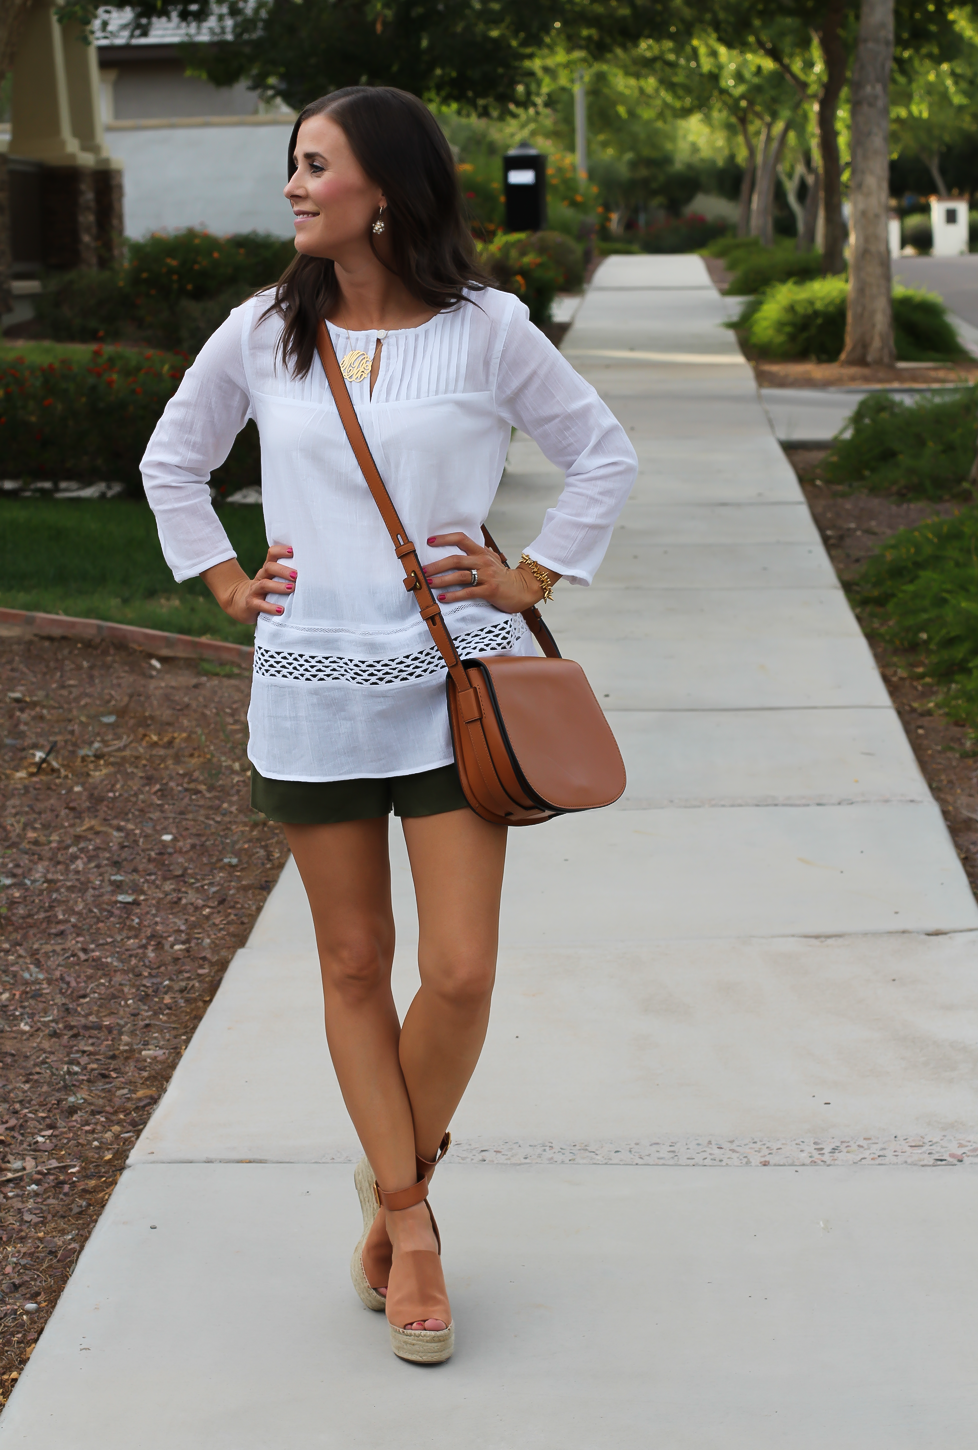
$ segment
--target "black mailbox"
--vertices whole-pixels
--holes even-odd
[[[547,157],[531,146],[522,143],[503,157],[503,180],[505,200],[505,227],[508,232],[532,232],[545,229],[547,222],[547,180],[546,173]]]

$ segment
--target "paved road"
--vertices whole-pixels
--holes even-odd
[[[974,327],[978,325],[978,253],[955,257],[911,257],[895,259],[892,263],[894,280],[913,287],[922,287],[941,295],[949,309]]]
[[[618,808],[514,834],[506,890],[497,1002],[487,1052],[454,1126],[458,1144],[435,1181],[459,1346],[449,1365],[425,1372],[392,1358],[383,1322],[360,1308],[346,1277],[358,1219],[350,1166],[357,1152],[325,1055],[311,926],[294,870],[287,868],[154,1115],[0,1423],[2,1450],[342,1450],[412,1440],[436,1450],[649,1450],[931,1450],[970,1450],[974,1443],[976,1332],[978,913],[955,853],[781,451],[699,258],[611,258],[583,303],[564,347],[630,429],[642,472],[595,587],[559,590],[550,620],[566,652],[583,662],[624,746],[631,784]],[[561,481],[528,439],[516,438],[492,520],[493,533],[518,553]],[[399,1000],[411,994],[415,929],[404,850],[395,843]]]

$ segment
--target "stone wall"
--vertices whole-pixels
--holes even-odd
[[[124,256],[123,175],[121,168],[97,168],[94,177],[97,249],[99,267],[105,268],[121,264]]]

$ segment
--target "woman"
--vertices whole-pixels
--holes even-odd
[[[394,1353],[419,1363],[448,1359],[455,1339],[427,1187],[484,1041],[494,976],[506,833],[468,808],[454,765],[444,687],[445,673],[342,428],[316,352],[316,326],[325,318],[371,451],[421,557],[461,656],[535,652],[521,614],[562,577],[589,584],[635,476],[635,454],[611,412],[534,326],[517,298],[487,288],[464,223],[452,154],[435,120],[419,100],[395,89],[352,87],[319,99],[301,113],[291,137],[285,193],[294,213],[297,255],[275,289],[238,307],[206,344],[164,413],[143,459],[144,482],[176,580],[200,575],[229,616],[257,626],[250,722],[253,805],[282,825],[310,901],[321,959],[327,1039],[343,1095],[366,1155],[355,1172],[365,1226],[351,1266],[363,1303],[387,1314]],[[503,467],[512,427],[524,429],[567,474],[564,492],[519,567],[509,570],[479,540]],[[210,502],[207,480],[249,417],[260,427],[268,558],[253,580],[242,571]],[[420,988],[401,1025],[390,991],[394,945],[387,821],[391,807],[402,820],[418,903]]]

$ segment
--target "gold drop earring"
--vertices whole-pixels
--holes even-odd
[[[379,208],[379,216],[372,225],[372,230],[374,234],[381,235],[385,230],[385,223],[383,219],[383,213],[386,207],[382,204]]]

